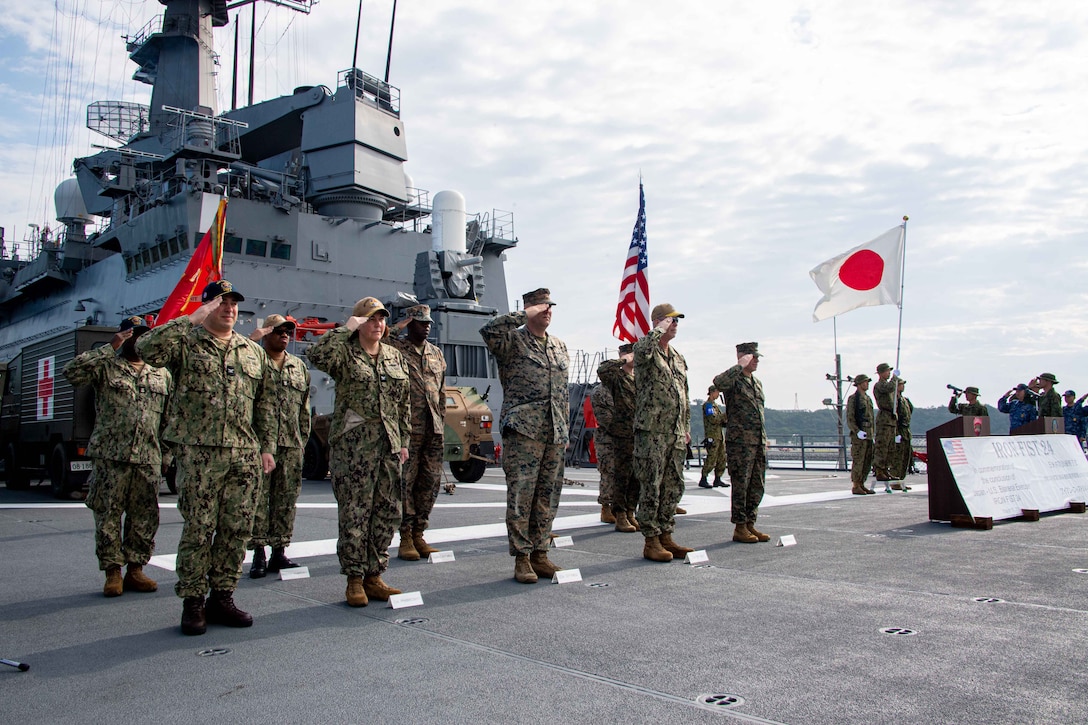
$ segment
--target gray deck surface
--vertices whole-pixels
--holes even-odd
[[[455,552],[456,562],[436,564],[393,560],[385,581],[423,596],[424,606],[395,610],[378,603],[355,610],[343,603],[345,582],[335,557],[336,513],[329,482],[304,482],[292,556],[309,567],[310,578],[292,581],[242,579],[235,600],[257,620],[251,629],[210,628],[204,637],[183,637],[169,556],[148,567],[160,591],[105,600],[93,550],[93,517],[83,505],[54,502],[44,486],[23,493],[0,489],[0,657],[30,663],[27,673],[0,666],[0,711],[8,722],[174,722],[627,723],[766,722],[799,723],[1086,723],[1088,595],[1088,551],[1088,515],[1050,515],[1037,522],[999,522],[992,531],[961,530],[929,521],[924,476],[911,476],[912,492],[851,497],[846,473],[771,470],[759,527],[774,537],[770,544],[733,544],[726,489],[700,490],[692,470],[674,539],[708,552],[711,568],[643,560],[640,534],[620,534],[598,521],[595,470],[567,471],[585,486],[566,486],[555,531],[575,541],[551,554],[556,564],[581,570],[582,583],[525,585],[514,582],[502,524],[505,507],[501,471],[491,468],[478,485],[459,484],[454,496],[440,495],[429,539]],[[182,527],[173,496],[163,494],[157,553],[173,554]],[[700,695],[729,695],[743,700],[732,707],[700,704]],[[797,546],[775,547],[776,539],[794,534]],[[881,633],[882,627],[915,630],[913,635]],[[211,648],[230,652],[198,657]]]

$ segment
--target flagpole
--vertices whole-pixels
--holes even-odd
[[[900,262],[900,273],[901,285],[899,306],[899,313],[897,337],[896,362],[895,368],[898,372],[900,365],[900,356],[903,313],[903,300],[905,285],[905,263],[906,241],[906,229],[909,216],[903,215],[903,240],[901,257]]]

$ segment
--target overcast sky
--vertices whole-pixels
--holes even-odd
[[[689,362],[691,396],[700,399],[713,376],[735,363],[735,343],[757,340],[765,357],[759,369],[770,407],[814,409],[835,392],[824,376],[834,370],[833,321],[811,322],[819,292],[807,273],[818,264],[893,227],[908,214],[901,370],[914,405],[944,405],[948,384],[980,386],[986,403],[1043,370],[1056,373],[1061,387],[1087,392],[1085,308],[1088,69],[1088,4],[1072,2],[780,1],[744,2],[400,0],[390,82],[401,88],[411,174],[418,188],[463,192],[470,212],[512,211],[519,245],[508,253],[507,280],[512,295],[546,285],[558,303],[551,330],[573,350],[615,350],[611,333],[619,284],[637,208],[640,172],[646,189],[651,303],[670,302],[687,315],[674,345]],[[0,95],[5,111],[0,136],[0,221],[10,240],[23,238],[27,221],[52,221],[52,188],[70,173],[71,159],[105,140],[83,129],[85,104],[96,99],[147,101],[147,87],[134,83],[120,34],[133,33],[163,10],[154,0],[57,0],[57,5],[0,0]],[[356,2],[324,0],[307,17],[266,3],[258,6],[257,100],[288,94],[297,85],[336,85],[336,72],[351,66]],[[838,347],[846,374],[872,373],[879,362],[895,363],[898,310],[888,306],[857,310],[838,317]],[[366,1],[358,67],[382,76],[391,0]],[[230,107],[232,34],[224,29],[218,36],[221,108]]]

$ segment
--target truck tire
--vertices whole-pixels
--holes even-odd
[[[51,456],[49,470],[52,493],[56,499],[69,499],[71,489],[69,459],[63,444],[58,443],[54,448]]]
[[[465,483],[473,483],[479,481],[482,477],[486,469],[486,465],[484,461],[477,459],[470,459],[466,461],[450,461],[450,467],[451,471],[456,479],[460,482]]]
[[[4,456],[6,483],[6,487],[11,490],[25,490],[29,488],[30,482],[29,477],[20,467],[16,452],[16,448],[14,443],[8,443],[4,450]]]
[[[307,443],[304,452],[302,471],[302,477],[306,480],[324,480],[328,473],[328,462],[320,444],[315,438],[311,437]]]

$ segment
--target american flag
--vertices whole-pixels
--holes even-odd
[[[967,465],[968,461],[961,441],[954,440],[944,440],[942,442],[949,465]]]
[[[647,268],[648,264],[645,201],[642,183],[640,181],[639,192],[640,201],[638,215],[633,230],[620,291],[613,333],[615,337],[624,342],[635,342],[649,332],[649,297]]]

